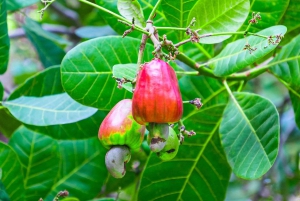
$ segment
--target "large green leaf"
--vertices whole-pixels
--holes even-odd
[[[287,9],[280,23],[281,24],[285,25],[287,28],[288,32],[290,32],[300,27],[299,20],[300,22],[300,0],[290,0],[285,2],[289,2]]]
[[[117,19],[109,14],[103,12],[102,15],[110,26],[119,34],[123,34],[126,29],[127,31],[130,27],[126,26],[121,23],[117,21]],[[147,20],[152,10],[157,2],[157,0],[139,0],[139,2],[142,8],[145,18]],[[159,6],[156,13],[156,17],[154,18],[154,22],[155,26],[167,27],[171,26],[170,25],[166,17],[162,11],[161,13],[161,6]],[[96,3],[101,6],[115,13],[119,14],[119,12],[117,8],[117,1],[115,0],[96,0]],[[160,35],[167,34],[168,38],[169,39],[173,39],[178,42],[178,38],[176,37],[176,33],[172,30],[160,30],[159,33]],[[133,31],[133,32],[129,34],[129,36],[136,37],[140,37],[141,33],[137,31]]]
[[[290,0],[250,0],[251,8],[250,6],[250,11],[248,16],[247,19],[243,25],[240,30],[244,31],[250,23],[248,22],[252,17],[252,13],[255,12],[255,13],[260,12],[261,17],[261,21],[260,19],[257,24],[252,24],[249,30],[251,32],[257,32],[261,30],[278,24],[281,19],[285,12],[289,4]]]
[[[270,64],[280,62],[270,69],[273,74],[274,74],[280,79],[284,82],[289,91],[291,99],[295,114],[295,119],[298,126],[299,128],[300,126],[300,64],[299,66],[300,60],[300,51],[299,47],[300,39],[300,35],[296,37],[290,42],[283,47],[280,53],[276,55],[274,59],[270,62],[272,63]]]
[[[61,68],[62,80],[63,86],[67,93],[74,99],[82,104],[98,108],[102,110],[110,110],[116,103],[122,99],[131,97],[131,94],[126,90],[121,90],[117,88],[117,82],[112,77],[112,67],[117,64],[135,63],[137,61],[139,40],[128,37],[123,38],[119,37],[102,37],[84,42],[69,51],[63,60]],[[152,56],[151,52],[152,50],[150,45],[146,46],[144,61],[150,61]]]
[[[19,85],[10,95],[8,99],[8,100],[12,100],[18,98],[22,96],[31,96],[40,97],[50,95],[63,93],[64,91],[61,82],[60,67],[58,66],[52,66],[54,67],[50,67],[26,80],[23,84]]]
[[[198,1],[191,10],[188,17],[188,23],[195,17],[196,19],[196,23],[194,28],[197,29],[201,28],[200,34],[212,33],[223,32],[232,32],[237,31],[244,22],[249,12],[250,6],[249,0],[237,0],[233,1],[229,0],[217,0],[213,1],[207,0]],[[218,36],[203,38],[199,41],[202,43],[207,43],[209,44],[218,43],[230,37],[230,35],[226,36]]]
[[[196,131],[197,135],[190,138],[186,138],[183,144],[179,147],[179,151],[177,155],[173,160],[165,162],[161,161],[156,155],[152,153],[149,158],[143,174],[139,194],[139,200],[224,200],[229,177],[231,172],[221,145],[218,133],[218,129],[223,110],[227,101],[227,95],[224,88],[221,83],[211,78],[202,76],[198,77],[182,77],[179,82],[184,100],[190,100],[197,97],[202,98],[204,105],[199,111],[193,106],[189,107],[185,107],[185,113],[183,118],[183,122],[187,129]],[[198,86],[205,86],[207,90],[198,90]]]
[[[17,154],[21,162],[22,166],[22,170],[24,177],[25,200],[37,200],[47,194],[54,183],[54,179],[58,174],[60,162],[58,146],[58,142],[53,139],[49,137],[29,130],[23,126],[18,129],[10,139],[9,144],[14,150]]]
[[[118,64],[113,66],[113,77],[121,79],[124,78],[127,80],[132,81],[136,78],[137,72],[137,64]],[[132,92],[132,85],[130,82],[126,82],[128,83],[122,84],[122,86],[123,88],[130,92]]]
[[[23,27],[25,31],[27,36],[31,42],[34,46],[39,56],[42,63],[43,63],[44,67],[47,67],[60,64],[65,54],[65,52],[61,46],[63,46],[67,44],[66,40],[65,40],[59,36],[52,33],[44,30],[39,23],[38,23],[27,17],[25,21],[25,23]]]
[[[133,17],[135,20],[135,24],[136,24],[143,27],[144,25],[145,27],[145,21],[144,17],[143,12],[139,3],[138,0],[118,0],[117,4],[118,10],[122,16],[131,21],[132,21]]]
[[[7,194],[4,186],[1,180],[1,177],[0,180],[0,200],[3,201],[10,201],[8,194]],[[1,173],[1,168],[0,171]]]
[[[247,179],[257,179],[267,172],[272,166],[277,156],[279,145],[279,120],[278,113],[274,105],[268,100],[254,94],[246,93],[241,93],[235,92],[231,98],[224,112],[220,128],[221,140],[230,164],[235,174],[239,177]]]
[[[2,74],[6,71],[8,63],[9,57],[9,52],[10,42],[8,34],[7,24],[7,20],[6,1],[4,0],[0,0],[0,74]]]
[[[243,69],[269,53],[276,48],[278,44],[273,45],[273,44],[268,45],[268,40],[264,38],[255,36],[250,36],[246,38],[238,40],[229,44],[224,48],[220,54],[208,62],[208,64],[213,64],[214,68],[214,74],[218,76],[226,76]],[[257,34],[268,36],[274,35],[285,34],[286,30],[286,27],[279,25],[277,26],[273,26],[259,32]],[[245,50],[243,49],[247,43],[251,45],[252,48],[258,48],[250,54],[249,50]]]
[[[97,111],[96,113],[88,118],[73,123],[48,126],[40,126],[24,125],[27,127],[31,129],[32,130],[45,134],[57,139],[82,139],[94,137],[98,135],[98,131],[101,123],[107,114],[107,112],[101,111]]]
[[[7,193],[12,201],[24,201],[24,189],[23,176],[20,162],[17,155],[11,147],[7,145],[2,142],[0,142],[0,161],[2,172],[2,176],[1,180],[3,183]]]
[[[167,19],[171,25],[175,27],[179,27],[183,28],[188,26],[190,22],[188,21],[188,17],[191,10],[195,4],[196,4],[197,0],[192,0],[188,1],[180,0],[176,1],[172,0],[162,0],[161,4],[162,6],[163,11]],[[184,38],[185,34],[185,33],[180,31],[179,33],[178,31],[179,40],[181,40]]]
[[[40,1],[41,0],[25,0],[27,1],[21,0],[6,0],[7,6],[7,10],[14,10],[12,11],[16,10],[29,6]]]
[[[89,117],[95,113],[97,109],[85,106],[82,105],[75,101],[67,94],[63,93],[64,94],[59,94],[41,97],[32,97],[22,96],[16,99],[9,101],[3,103],[9,110],[13,116],[22,122],[31,125],[44,126],[51,125],[72,123]]]
[[[96,136],[99,128],[100,124],[106,115],[106,112],[99,111],[90,117],[83,120],[72,123],[66,124],[61,124],[49,126],[40,126],[24,125],[33,130],[50,136],[57,139],[80,139],[85,138],[92,137]],[[29,79],[23,84],[13,91],[9,98],[9,100],[15,99],[21,96],[31,96],[40,97],[48,95],[58,94],[64,92],[61,82],[61,75],[59,66],[54,66],[46,69],[40,73],[34,76]],[[1,130],[1,126],[7,126],[11,124],[4,123],[3,125],[0,123],[0,130]],[[1,123],[1,116],[0,114],[0,121]],[[2,118],[5,119],[6,117]]]
[[[286,82],[296,89],[300,89],[300,50],[299,46],[300,42],[300,35],[296,36],[293,40],[283,47],[279,54],[277,54],[275,58],[270,62],[272,63],[270,64],[275,63],[282,61],[282,62],[276,65],[270,69],[272,73]],[[284,61],[288,59],[292,59],[293,60],[286,61]]]
[[[71,140],[60,141],[59,143],[61,159],[62,162],[59,176],[56,180],[45,200],[48,201],[52,201],[58,191],[65,190],[69,191],[70,196],[76,197],[80,200],[88,200],[94,198],[101,190],[101,188],[107,177],[107,172],[104,161],[106,151],[101,145],[100,141],[96,138],[91,138],[91,139],[71,141]]]
[[[8,109],[4,107],[0,107],[0,131],[5,137],[10,138],[10,137],[13,133],[21,124],[22,123],[17,120],[9,113]]]

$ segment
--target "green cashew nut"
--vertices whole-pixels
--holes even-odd
[[[105,162],[107,169],[113,177],[118,178],[123,178],[126,172],[126,168],[125,164],[129,162],[131,157],[130,150],[127,146],[113,146],[106,154],[105,158]]]
[[[161,151],[157,153],[158,157],[164,161],[167,161],[173,159],[176,155],[179,149],[180,142],[176,133],[172,128],[169,128],[169,136],[166,142],[166,144],[162,151]]]

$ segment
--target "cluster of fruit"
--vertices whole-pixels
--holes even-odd
[[[105,163],[108,170],[113,177],[117,178],[121,178],[126,174],[125,164],[129,161],[131,156],[130,152],[139,149],[143,141],[146,128],[149,132],[147,140],[150,147],[151,151],[156,152],[158,156],[163,160],[170,160],[176,156],[180,143],[176,132],[168,125],[179,121],[182,115],[183,109],[182,100],[175,72],[169,64],[159,59],[153,59],[152,61],[143,65],[139,71],[135,88],[133,95],[133,100],[125,99],[116,104],[103,121],[99,130],[98,136],[103,145],[109,149],[105,158]]]

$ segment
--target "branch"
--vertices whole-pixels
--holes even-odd
[[[158,0],[151,12],[149,16],[148,20],[153,20],[156,14],[156,11],[162,0]]]

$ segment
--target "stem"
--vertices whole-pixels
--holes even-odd
[[[231,90],[227,83],[226,79],[222,81],[224,82],[223,83],[230,97],[234,100],[235,100],[235,99]]]
[[[151,12],[149,16],[148,20],[153,20],[155,16],[156,11],[162,0],[158,0]]]
[[[198,37],[200,38],[208,37],[212,36],[227,35],[244,35],[245,33],[245,31],[241,31],[237,32],[227,32],[211,33],[203,34]],[[186,28],[169,27],[156,27],[157,30],[168,30],[175,31],[173,30],[180,31],[186,31]],[[268,36],[257,34],[258,33],[247,32],[247,35],[251,35],[260,37],[265,38],[266,38],[267,40]]]
[[[197,71],[175,71],[176,74],[179,75],[177,74],[190,75],[195,75],[195,76],[199,75],[199,72]]]
[[[98,9],[109,14],[122,21],[124,21],[129,24],[127,25],[132,25],[132,22],[121,16],[105,8],[94,3],[90,2],[86,0],[77,0],[79,1],[89,5]],[[137,30],[145,34],[149,35],[149,33],[147,31],[143,30],[143,28],[137,25],[135,25],[135,30]]]
[[[268,69],[273,66],[278,64],[281,63],[293,60],[298,59],[300,58],[300,55],[292,57],[291,57],[281,60],[274,62],[264,66],[258,68],[254,68],[250,70],[246,71],[242,73],[237,73],[233,74],[227,78],[229,79],[227,80],[240,80],[244,79],[248,80],[258,76],[259,75],[263,73]]]
[[[183,104],[190,103],[190,101],[183,101],[182,100]]]
[[[137,63],[138,67],[139,68],[142,63],[142,61],[144,53],[145,46],[147,41],[148,37],[145,33],[144,35],[143,33],[140,46],[138,55],[138,59]]]

